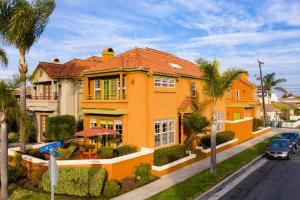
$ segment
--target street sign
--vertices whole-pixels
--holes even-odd
[[[52,155],[51,154],[55,157],[60,157],[61,156],[58,152],[54,151],[49,152],[51,151],[47,152],[44,152],[48,154],[48,155]]]
[[[59,173],[57,163],[53,156],[51,156],[49,162],[49,169],[51,180],[51,185],[56,185],[58,178]]]
[[[62,143],[59,141],[55,141],[57,142],[54,142],[48,145],[40,147],[40,150],[38,150],[42,153],[45,153],[51,150],[52,149],[54,149],[62,146]]]

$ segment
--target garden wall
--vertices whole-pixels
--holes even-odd
[[[235,138],[238,138],[239,142],[240,143],[241,143],[252,138],[253,138],[252,132],[253,118],[249,117],[245,117],[244,119],[231,121],[225,121],[225,130],[227,131],[231,131],[235,132]]]

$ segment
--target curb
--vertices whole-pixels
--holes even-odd
[[[213,187],[196,198],[194,199],[197,200],[204,200],[209,199],[209,197],[216,193],[224,188],[226,184],[232,181],[248,170],[250,168],[260,161],[264,158],[264,154],[262,154],[241,168],[237,171],[232,174]]]

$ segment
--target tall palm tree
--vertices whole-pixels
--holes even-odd
[[[283,93],[284,94],[288,94],[288,91],[282,87],[278,86],[281,83],[287,82],[288,81],[284,78],[278,79],[277,80],[274,71],[273,73],[267,74],[261,79],[263,79],[263,83],[265,92],[265,94],[263,94],[269,98],[271,98],[273,90],[273,89]],[[260,80],[260,77],[258,77],[257,80]]]
[[[211,62],[201,59],[200,58],[197,62],[199,66],[201,73],[201,79],[203,83],[203,87],[206,94],[211,100],[213,108],[211,115],[212,117],[211,119],[212,123],[210,140],[211,144],[211,162],[210,173],[216,173],[216,105],[218,100],[223,97],[226,90],[231,86],[232,82],[236,79],[243,73],[247,73],[246,71],[239,69],[233,68],[229,69],[223,73],[220,73],[219,68],[220,63],[216,60]]]
[[[0,49],[0,63],[5,66],[7,66],[8,62],[7,56],[5,51],[1,48]]]
[[[55,0],[36,0],[29,2],[26,0],[6,0],[0,2],[0,33],[6,43],[10,44],[16,47],[19,51],[19,64],[20,84],[20,88],[21,92],[20,99],[21,110],[26,113],[26,83],[28,67],[27,66],[25,56],[32,46],[38,39],[44,31],[46,26],[53,11],[55,7]],[[25,153],[26,149],[25,143],[26,133],[25,127],[21,121],[20,132],[20,151]]]
[[[15,116],[19,113],[19,109],[17,101],[13,93],[13,89],[8,86],[8,85],[3,82],[5,81],[0,81],[0,116],[1,138],[1,199],[7,199],[8,195],[8,145],[7,124],[7,120],[8,116]]]

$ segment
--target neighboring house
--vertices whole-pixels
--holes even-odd
[[[273,94],[272,92],[271,97],[265,97],[265,104],[270,104],[274,102],[278,102],[279,100],[278,96],[274,93]],[[260,91],[260,87],[259,89],[260,86],[258,87],[259,91],[258,89],[258,98],[259,102],[263,103],[262,102],[261,93]]]
[[[283,114],[279,108],[275,106],[275,103],[271,104],[267,104],[265,105],[266,115],[266,121],[281,121],[282,119],[281,120],[282,114]],[[261,116],[263,116],[263,112],[261,109]]]
[[[74,59],[68,62],[61,64],[57,59],[52,62],[40,62],[34,71],[30,79],[31,83],[31,98],[27,100],[27,109],[33,112],[36,121],[37,133],[37,138],[38,142],[42,142],[44,140],[45,122],[47,117],[66,114],[75,116],[76,120],[82,119],[82,115],[80,111],[80,102],[83,92],[82,78],[80,76],[81,72],[97,64],[101,63],[99,57],[91,57],[84,60],[78,59]]]
[[[242,119],[246,117],[259,118],[260,114],[260,104],[257,100],[256,95],[256,85],[249,81],[248,79],[248,75],[247,74],[243,74],[239,79],[235,80],[231,86],[231,88],[227,90],[225,95],[226,103],[226,120],[237,120]]]
[[[20,88],[16,88],[14,91],[15,96],[18,102],[20,102]],[[28,87],[26,89],[26,99],[30,99],[31,97],[31,89],[32,88]]]
[[[198,65],[168,53],[148,48],[136,48],[114,57],[113,49],[108,48],[102,58],[104,62],[83,72],[84,87],[84,100],[81,101],[81,107],[84,114],[84,130],[88,130],[92,127],[96,126],[119,131],[122,135],[122,143],[139,147],[146,147],[157,148],[170,145],[183,143],[185,136],[183,132],[183,117],[189,114],[196,110],[201,110],[206,117],[210,119],[211,106],[207,105],[208,100],[202,91],[202,84],[199,79],[200,73]],[[221,99],[217,107],[218,125],[218,131],[224,130],[224,118],[225,110],[224,103]]]

